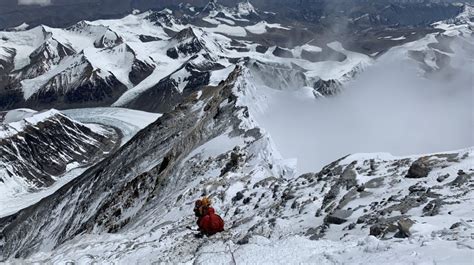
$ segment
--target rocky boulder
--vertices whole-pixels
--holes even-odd
[[[426,178],[431,170],[428,163],[426,158],[422,157],[415,161],[410,167],[406,176],[404,177],[409,178]]]
[[[406,238],[411,236],[410,229],[413,225],[414,223],[415,222],[408,218],[404,219],[402,219],[397,222],[398,231],[394,236],[394,237],[401,238]]]
[[[346,210],[337,210],[331,214],[327,215],[325,219],[325,222],[329,224],[335,224],[339,225],[344,223],[347,222],[347,218],[352,214],[352,211]]]

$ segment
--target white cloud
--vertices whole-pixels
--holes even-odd
[[[38,5],[45,6],[50,5],[52,0],[18,0],[18,4],[21,5]]]
[[[290,92],[278,92],[266,113],[257,118],[258,123],[269,132],[284,157],[298,159],[298,169],[300,173],[320,171],[321,167],[347,154],[365,152],[389,152],[395,155],[405,155],[438,152],[465,148],[474,145],[474,89],[472,75],[472,66],[473,54],[456,48],[460,43],[452,43],[451,48],[457,52],[451,58],[451,65],[456,68],[450,73],[449,69],[420,79],[418,66],[411,61],[386,61],[381,58],[377,64],[369,68],[356,79],[345,87],[343,93],[335,97],[320,100],[300,99]]]

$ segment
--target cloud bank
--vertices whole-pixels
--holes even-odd
[[[272,137],[284,157],[298,159],[298,169],[300,173],[318,171],[323,166],[350,153],[387,152],[397,155],[406,155],[446,151],[466,148],[474,145],[474,92],[472,70],[473,55],[458,50],[457,56],[450,63],[461,67],[447,77],[442,72],[429,78],[422,78],[415,63],[408,61],[381,61],[363,73],[338,96],[317,101],[294,96],[294,92],[282,91],[274,98],[269,109],[258,121]]]

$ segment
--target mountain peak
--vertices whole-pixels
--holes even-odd
[[[241,2],[237,4],[237,13],[242,16],[248,16],[252,14],[258,14],[254,6],[247,0],[248,1]]]
[[[197,38],[197,36],[193,28],[192,27],[188,27],[178,32],[174,37],[174,39],[179,40],[177,41],[182,41],[193,38]]]

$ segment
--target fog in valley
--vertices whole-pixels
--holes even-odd
[[[272,91],[267,111],[258,117],[258,121],[270,134],[284,157],[298,159],[298,169],[300,173],[317,171],[330,162],[351,153],[388,152],[398,156],[455,150],[474,145],[474,89],[472,73],[473,57],[468,50],[452,45],[456,55],[451,61],[452,68],[427,75],[421,72],[418,63],[393,52],[381,57],[375,64],[362,73],[353,81],[345,85],[341,94],[334,97],[314,100],[303,93],[297,94],[292,91]]]

